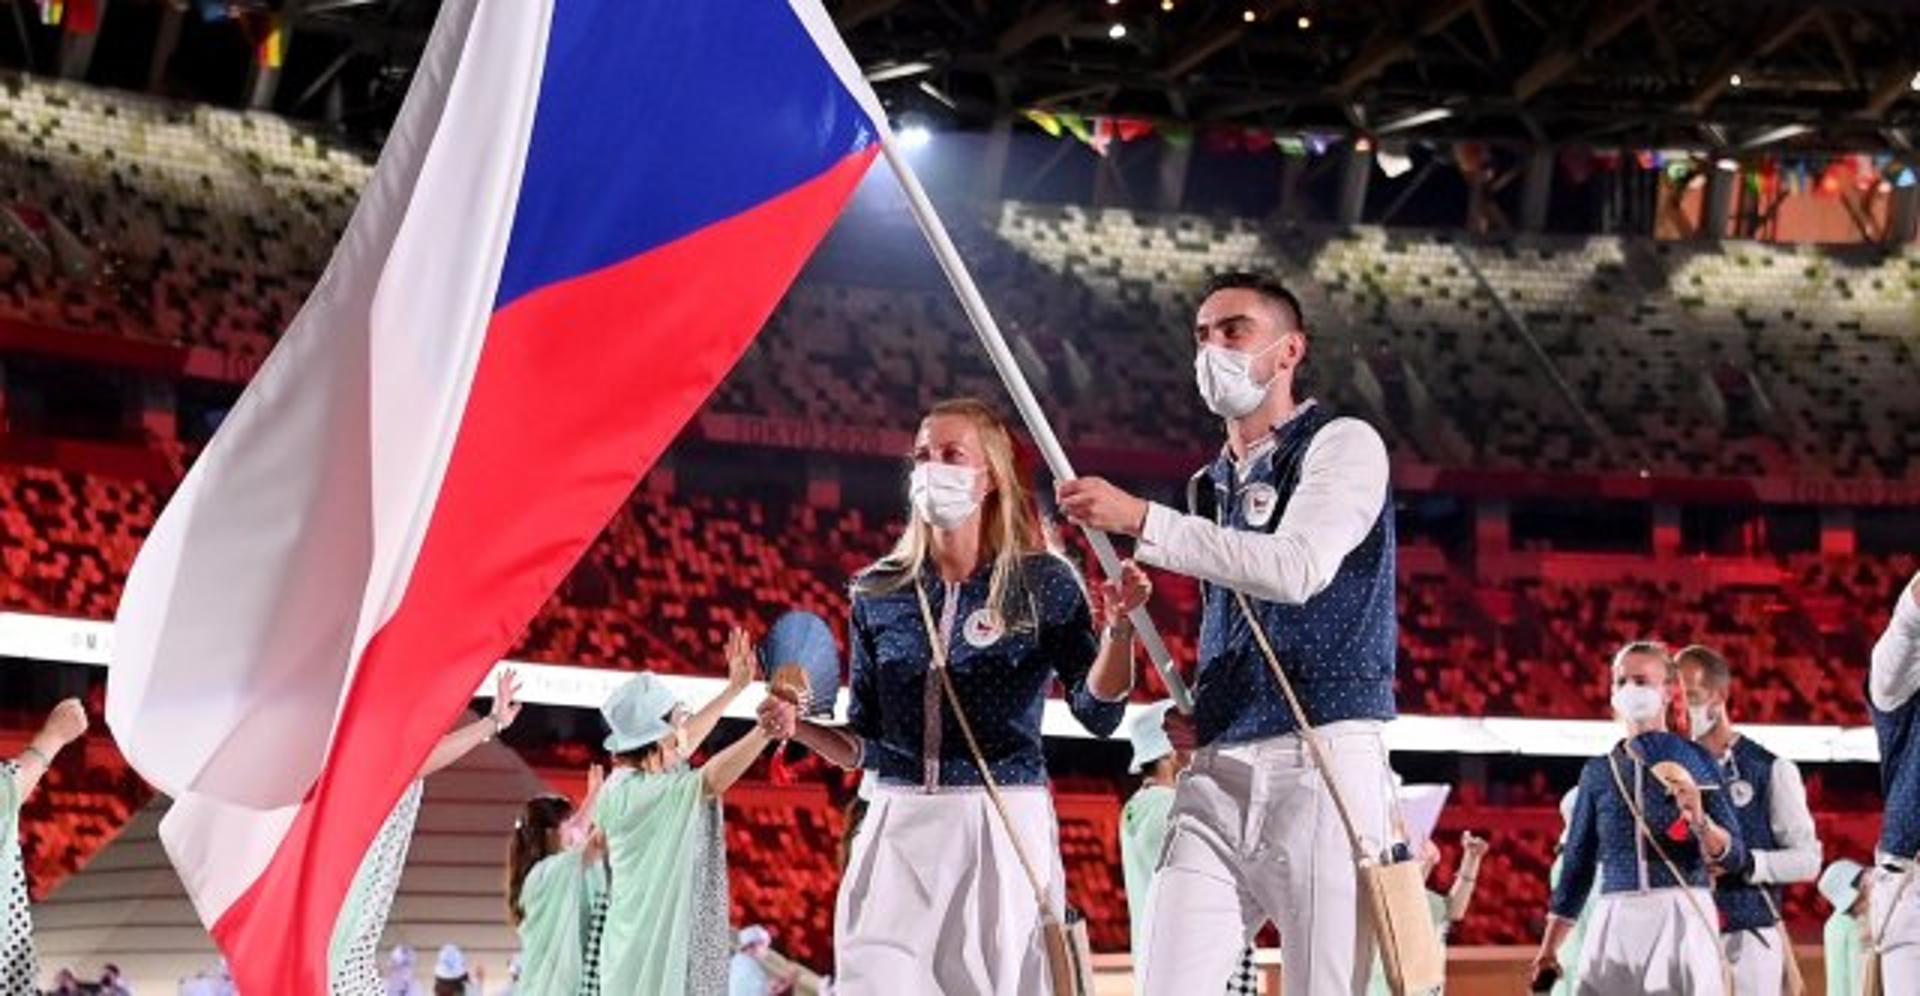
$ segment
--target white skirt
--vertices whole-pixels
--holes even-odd
[[[877,790],[859,828],[835,905],[836,996],[1044,996],[1049,988],[1036,896],[998,816],[984,790],[960,789],[928,794],[918,789],[886,786]],[[1044,877],[1056,910],[1064,903],[1064,877],[1059,856],[1057,824],[1049,790],[1038,786],[1001,790],[1027,853]]]
[[[1696,901],[1708,917],[1718,917],[1710,891],[1666,888],[1646,892],[1605,894],[1595,899],[1582,951],[1577,993],[1581,996],[1727,996],[1722,971],[1722,941],[1716,923],[1709,924],[1695,908]]]
[[[1781,931],[1776,925],[1762,928],[1742,930],[1723,935],[1724,946],[1733,971],[1733,983],[1736,996],[1780,996],[1784,989],[1786,952]]]

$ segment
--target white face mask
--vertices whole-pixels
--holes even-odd
[[[1713,706],[1687,706],[1686,711],[1686,719],[1694,740],[1700,739],[1709,733],[1713,733],[1713,728],[1720,722]]]
[[[909,485],[909,498],[914,513],[928,524],[940,529],[954,529],[968,521],[979,509],[980,499],[975,496],[974,489],[978,472],[974,467],[928,462],[916,465],[911,473]]]
[[[1224,418],[1241,418],[1253,412],[1263,403],[1273,382],[1271,377],[1265,384],[1256,382],[1250,373],[1254,361],[1279,346],[1277,342],[1256,353],[1246,353],[1215,345],[1202,345],[1196,354],[1195,363],[1196,382],[1203,401],[1212,412]]]
[[[1628,683],[1614,689],[1611,698],[1612,706],[1620,718],[1631,724],[1644,725],[1660,716],[1665,704],[1665,698],[1659,689],[1647,686]]]

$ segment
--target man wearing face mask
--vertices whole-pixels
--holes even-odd
[[[1193,323],[1200,400],[1224,421],[1226,440],[1219,458],[1189,483],[1188,514],[1142,500],[1099,478],[1083,478],[1058,487],[1059,507],[1077,524],[1138,537],[1137,558],[1144,563],[1201,579],[1204,591],[1194,716],[1168,718],[1176,746],[1198,748],[1176,792],[1168,838],[1155,878],[1142,988],[1150,996],[1170,996],[1225,980],[1241,947],[1268,920],[1279,926],[1288,996],[1365,992],[1376,947],[1359,898],[1353,850],[1263,653],[1241,615],[1235,593],[1245,594],[1321,738],[1364,845],[1375,854],[1389,847],[1391,780],[1381,727],[1395,716],[1395,543],[1386,448],[1375,429],[1306,398],[1299,382],[1310,342],[1298,302],[1283,286],[1252,274],[1225,274],[1211,281]]]
[[[1747,875],[1722,875],[1714,886],[1727,956],[1734,970],[1737,996],[1776,996],[1783,991],[1787,956],[1786,935],[1780,927],[1780,885],[1813,881],[1821,871],[1822,851],[1798,766],[1736,732],[1727,706],[1733,677],[1727,659],[1709,647],[1694,645],[1675,655],[1688,703],[1690,736],[1713,756],[1721,771],[1753,864]]]
[[[1717,766],[1702,747],[1666,731],[1666,691],[1673,678],[1673,663],[1662,644],[1636,641],[1619,649],[1612,663],[1612,706],[1627,735],[1604,756],[1589,761],[1583,769],[1562,855],[1562,870],[1552,894],[1547,930],[1532,967],[1535,993],[1562,974],[1558,951],[1579,916],[1597,876],[1600,888],[1588,915],[1587,935],[1578,971],[1580,996],[1726,996],[1718,916],[1710,889],[1713,874],[1744,876],[1751,871],[1737,816]]]

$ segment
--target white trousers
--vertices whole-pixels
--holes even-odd
[[[1697,902],[1708,918],[1718,919],[1713,899],[1709,890],[1664,888],[1645,892],[1605,894],[1595,900],[1582,954],[1577,993],[1581,996],[1726,996],[1721,967],[1721,936],[1716,922],[1710,924],[1693,906]]]
[[[963,788],[930,794],[914,788],[882,787],[874,795],[857,836],[838,893],[835,922],[839,996],[1046,996],[1050,986],[1039,929],[1039,908],[1032,886],[985,791]],[[1057,824],[1051,797],[1044,787],[1002,789],[1025,850],[1046,880],[1056,910],[1064,904],[1064,877],[1059,856]]]
[[[1267,920],[1275,923],[1281,936],[1285,996],[1360,996],[1366,992],[1375,950],[1370,922],[1361,907],[1352,845],[1319,772],[1296,736],[1200,750],[1178,784],[1166,843],[1150,895],[1141,991],[1146,996],[1181,996],[1220,991],[1244,946]],[[1379,722],[1358,721],[1329,724],[1319,731],[1341,790],[1369,853],[1387,847],[1391,779]]]
[[[1783,935],[1778,927],[1769,927],[1758,930],[1745,930],[1723,935],[1726,953],[1733,970],[1734,996],[1780,996],[1784,987],[1785,959],[1786,952]]]
[[[1903,892],[1900,888],[1901,875],[1877,866],[1872,875],[1869,929],[1880,935],[1881,967],[1884,991],[1889,994],[1920,993],[1920,878],[1907,884]],[[1897,891],[1901,892],[1898,909],[1894,911],[1890,906]]]

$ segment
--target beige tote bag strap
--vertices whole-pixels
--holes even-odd
[[[1916,868],[1920,866],[1920,854],[1916,854],[1902,874],[1888,905],[1887,913],[1883,921],[1872,929],[1867,940],[1870,950],[1876,954],[1880,953],[1880,940],[1891,924],[1898,911],[1899,905],[1914,877]]]
[[[1784,916],[1768,889],[1765,885],[1757,885],[1760,894],[1769,911],[1776,919],[1776,927],[1783,950],[1783,971],[1793,979],[1799,979],[1800,988],[1791,996],[1798,996],[1799,992],[1804,992],[1804,980],[1800,978],[1800,971],[1791,936],[1786,924]]]
[[[1292,712],[1299,733],[1328,789],[1349,839],[1356,861],[1362,863],[1376,863],[1376,857],[1366,853],[1364,844],[1316,729],[1312,726],[1292,684],[1272,647],[1265,631],[1254,614],[1244,593],[1234,589],[1233,594],[1245,620],[1256,640]],[[1399,837],[1411,847],[1412,841],[1407,832],[1397,792],[1390,792],[1390,808]]]
[[[1023,843],[976,738],[966,713],[962,707],[947,667],[947,650],[935,623],[928,598],[920,581],[917,577],[914,586],[922,620],[932,653],[932,668],[936,673],[975,763],[980,772],[985,789],[1032,887],[1044,920],[1051,923],[1060,923],[1060,918],[1053,906],[1045,884]]]

